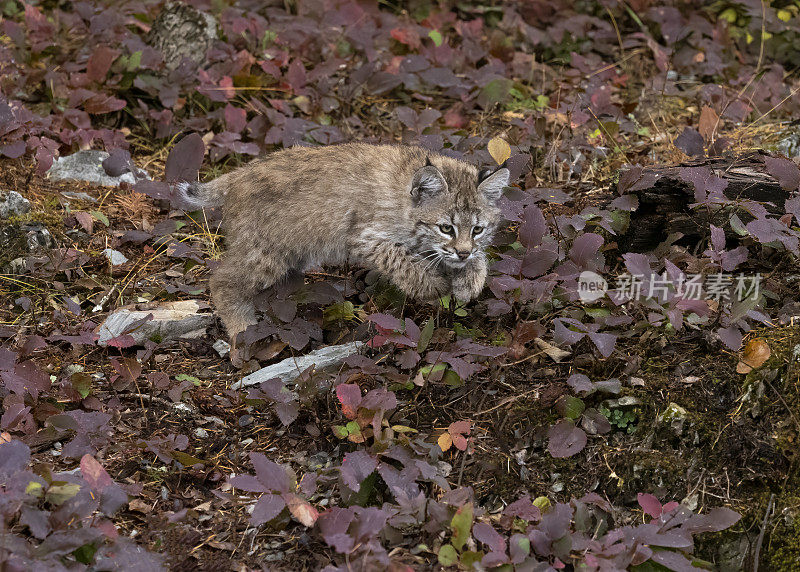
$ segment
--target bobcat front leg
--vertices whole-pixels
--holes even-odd
[[[467,302],[478,297],[484,286],[488,271],[488,265],[485,256],[480,254],[470,259],[463,269],[457,270],[452,277],[452,292],[456,299],[463,302]]]
[[[425,271],[425,266],[409,252],[404,246],[385,242],[366,240],[358,243],[354,249],[355,253],[360,259],[388,277],[398,287],[409,295],[420,300],[429,301],[435,300],[450,292],[450,282],[438,272],[430,270]]]

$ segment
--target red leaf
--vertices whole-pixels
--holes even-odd
[[[74,213],[76,220],[87,233],[87,234],[91,234],[93,229],[93,220],[92,216],[88,213],[84,211],[80,211]]]
[[[662,506],[656,497],[651,494],[643,493],[639,493],[637,496],[637,501],[644,511],[647,514],[654,518],[658,518],[662,513]]]
[[[109,475],[97,460],[90,455],[86,454],[81,459],[80,464],[81,474],[93,490],[99,492],[103,490],[108,486],[113,485],[113,481]]]
[[[356,417],[358,407],[361,402],[362,398],[359,386],[356,384],[340,384],[336,389],[337,398],[338,398],[341,404],[344,415],[350,419],[354,419]]]
[[[102,45],[95,48],[88,60],[87,67],[87,75],[91,81],[99,82],[105,78],[112,64],[119,54],[119,52],[105,45]]]

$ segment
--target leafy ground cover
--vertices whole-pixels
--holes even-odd
[[[686,215],[702,224],[701,238],[669,235],[644,253],[625,248],[638,213],[637,193],[657,183],[642,167],[709,156],[766,148],[792,154],[792,119],[799,112],[797,2],[441,2],[188,2],[213,18],[204,49],[174,52],[158,34],[162,2],[3,2],[0,44],[0,191],[16,190],[32,202],[32,212],[3,221],[0,478],[4,532],[0,556],[10,569],[150,569],[419,569],[437,568],[694,570],[700,568],[796,570],[800,538],[797,455],[800,410],[797,272],[800,168],[779,154],[755,160],[788,194],[784,205],[725,196],[726,180],[706,166],[686,167],[679,175],[695,198]],[[170,205],[171,180],[217,175],[262,152],[294,144],[330,144],[353,139],[415,143],[487,165],[507,159],[516,183],[501,201],[508,224],[492,249],[493,271],[482,300],[463,308],[445,299],[439,308],[408,302],[371,274],[356,268],[323,269],[262,296],[263,322],[247,333],[252,352],[242,371],[217,354],[218,325],[196,340],[169,341],[155,336],[140,346],[124,335],[98,346],[96,328],[117,307],[190,299],[208,301],[207,279],[223,248],[218,212],[183,212]],[[245,373],[280,358],[357,338],[369,346],[332,373],[306,371],[289,386],[273,379],[246,391],[230,389]],[[106,170],[124,173],[132,160],[155,178],[115,189],[47,179],[52,158],[89,147],[112,151]],[[588,270],[616,283],[623,274],[641,277],[642,297],[623,287],[590,303],[579,298],[578,277]],[[47,228],[47,244],[29,245],[25,225]],[[696,274],[704,277],[702,296],[692,297],[684,287]],[[105,248],[123,252],[128,262],[111,266]],[[761,276],[758,293],[737,277]]]

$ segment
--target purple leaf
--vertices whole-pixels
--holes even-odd
[[[552,456],[558,458],[568,457],[579,453],[585,446],[587,442],[587,434],[581,429],[575,427],[574,422],[570,420],[563,419],[548,429],[548,449]]]
[[[726,242],[725,238],[725,234],[723,229],[712,224],[710,225],[711,235],[711,239],[712,247],[714,251],[721,252],[725,247]]]
[[[397,400],[394,392],[381,388],[375,388],[377,389],[370,390],[363,398],[359,405],[359,406],[373,411],[382,410],[390,410],[397,407]]]
[[[299,408],[296,403],[290,402],[292,403],[275,403],[275,410],[281,422],[284,426],[288,426],[299,416]]]
[[[479,522],[473,526],[472,532],[475,539],[489,547],[492,552],[498,552],[505,553],[506,547],[506,541],[490,524]]]
[[[521,268],[521,273],[528,278],[535,278],[543,275],[550,270],[552,266],[558,259],[558,253],[550,248],[545,246],[538,246],[528,250],[522,261]]]
[[[579,332],[568,329],[561,319],[556,319],[554,322],[555,326],[554,333],[554,339],[557,343],[561,343],[569,345],[572,345],[576,343],[586,336],[586,332]]]
[[[691,157],[704,155],[704,140],[701,134],[696,130],[687,126],[682,133],[675,139],[674,143],[676,147]]]
[[[369,315],[367,319],[385,330],[395,331],[400,329],[400,320],[393,316],[386,314],[377,313]]]
[[[340,472],[342,479],[347,486],[355,492],[359,491],[361,483],[371,474],[376,470],[378,464],[377,460],[364,451],[358,450],[346,454],[341,465]]]
[[[329,539],[336,535],[340,535],[347,534],[350,525],[354,518],[354,513],[352,509],[348,508],[333,507],[328,511],[321,514],[317,522],[322,536],[328,544],[332,544]]]
[[[779,183],[783,190],[791,192],[796,191],[800,185],[800,168],[791,160],[783,158],[775,158],[766,156],[764,160],[767,172]]]
[[[192,133],[179,141],[172,150],[167,158],[165,169],[165,179],[167,182],[190,181],[196,181],[204,158],[205,146],[200,135],[196,133]]]
[[[743,336],[740,330],[734,326],[718,329],[717,333],[720,339],[727,347],[733,351],[738,351],[742,345]]]
[[[519,237],[522,244],[529,248],[540,245],[543,237],[546,231],[546,225],[543,213],[536,205],[530,205],[525,208],[523,216],[523,222],[520,226],[519,231]]]
[[[102,163],[103,168],[108,175],[114,177],[118,177],[132,170],[131,168],[132,164],[131,155],[127,150],[121,149],[114,149]]]
[[[605,416],[593,407],[585,410],[581,418],[581,425],[586,432],[590,434],[607,434],[612,428],[611,424]]]
[[[527,521],[531,521],[538,520],[541,516],[540,509],[532,503],[529,496],[527,495],[510,504],[503,510],[503,515],[520,518]]]
[[[582,268],[586,268],[592,260],[597,254],[600,247],[604,242],[603,236],[593,233],[587,233],[581,235],[576,238],[569,252],[569,258],[577,265]]]
[[[10,440],[12,441],[0,443],[0,477],[7,478],[24,470],[28,465],[30,461],[30,450],[28,446],[16,439]]]
[[[603,357],[608,358],[613,352],[618,335],[606,333],[589,332],[587,335],[597,348]]]
[[[259,492],[264,493],[271,492],[271,489],[263,484],[253,475],[237,475],[230,478],[229,481],[230,485],[239,489],[250,492]]]
[[[269,522],[278,516],[287,505],[281,496],[276,494],[264,493],[259,499],[253,509],[250,520],[252,525],[257,526]]]
[[[257,479],[272,491],[287,493],[293,488],[293,484],[285,468],[266,458],[262,453],[252,452],[249,455],[251,461],[254,466]]]
[[[567,379],[567,383],[577,394],[585,396],[593,391],[593,385],[588,376],[581,374],[573,374]]]

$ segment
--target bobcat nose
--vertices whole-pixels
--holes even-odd
[[[471,251],[467,250],[466,250],[457,250],[456,253],[459,259],[464,260],[465,260],[470,257]]]

